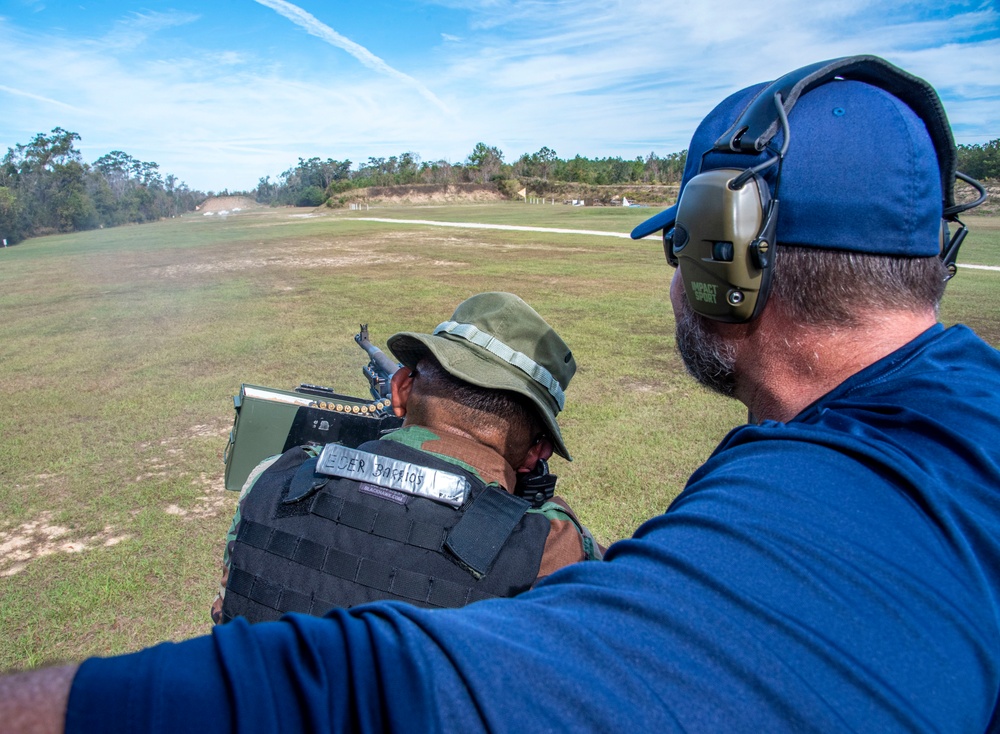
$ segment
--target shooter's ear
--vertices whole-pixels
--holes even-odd
[[[393,375],[390,382],[391,388],[391,397],[393,412],[397,417],[403,418],[406,414],[406,408],[412,389],[416,373],[405,367],[400,367]]]
[[[554,446],[550,439],[543,437],[537,440],[529,449],[520,467],[516,470],[518,473],[529,472],[534,469],[539,460],[548,460],[552,455],[554,451]]]

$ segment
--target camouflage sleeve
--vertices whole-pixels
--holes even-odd
[[[210,609],[210,613],[214,624],[221,624],[222,614],[222,609],[229,572],[231,556],[239,528],[243,503],[262,473],[274,463],[281,455],[275,455],[259,463],[251,472],[241,490],[236,510],[226,537],[222,565],[222,574],[217,595]]]
[[[553,497],[552,501],[547,502],[540,508],[528,511],[544,515],[551,523],[550,531],[546,541],[536,582],[567,565],[581,561],[598,560],[603,559],[603,549],[596,541],[591,533],[579,520],[561,497]]]

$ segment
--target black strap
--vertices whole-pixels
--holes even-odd
[[[329,476],[317,474],[315,470],[319,457],[312,457],[305,461],[296,471],[291,480],[287,493],[281,500],[283,504],[292,503],[307,498],[327,484],[330,480]]]
[[[487,487],[465,511],[462,518],[452,529],[444,546],[455,556],[461,566],[478,578],[485,576],[520,520],[530,507],[532,503],[494,487]]]
[[[934,88],[924,80],[909,73],[876,56],[860,55],[818,62],[787,73],[764,88],[754,97],[737,120],[714,144],[715,151],[759,154],[777,133],[780,126],[773,99],[775,92],[780,94],[786,115],[790,113],[799,98],[810,90],[838,78],[860,81],[885,90],[909,106],[924,123],[932,140],[938,158],[945,209],[954,204],[954,185],[957,167],[957,155],[951,130],[944,108]]]

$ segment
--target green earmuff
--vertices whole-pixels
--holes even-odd
[[[693,176],[680,197],[674,229],[664,233],[664,244],[668,259],[679,268],[689,302],[696,312],[715,320],[734,323],[749,321],[757,316],[765,303],[770,286],[774,260],[774,232],[777,219],[777,200],[772,198],[767,184],[756,174],[746,178],[741,169],[716,169]]]

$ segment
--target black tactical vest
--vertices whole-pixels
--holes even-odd
[[[354,480],[314,473],[317,460],[300,447],[289,449],[264,472],[244,501],[224,599],[223,621],[242,615],[252,622],[273,620],[290,611],[320,615],[334,607],[346,607],[381,599],[402,600],[421,607],[458,607],[481,599],[515,595],[528,589],[536,579],[550,523],[542,514],[526,513],[530,503],[495,487],[489,487],[469,472],[436,457],[394,441],[373,441],[360,446],[359,450],[466,477],[472,487],[469,497],[459,509],[431,499]]]

